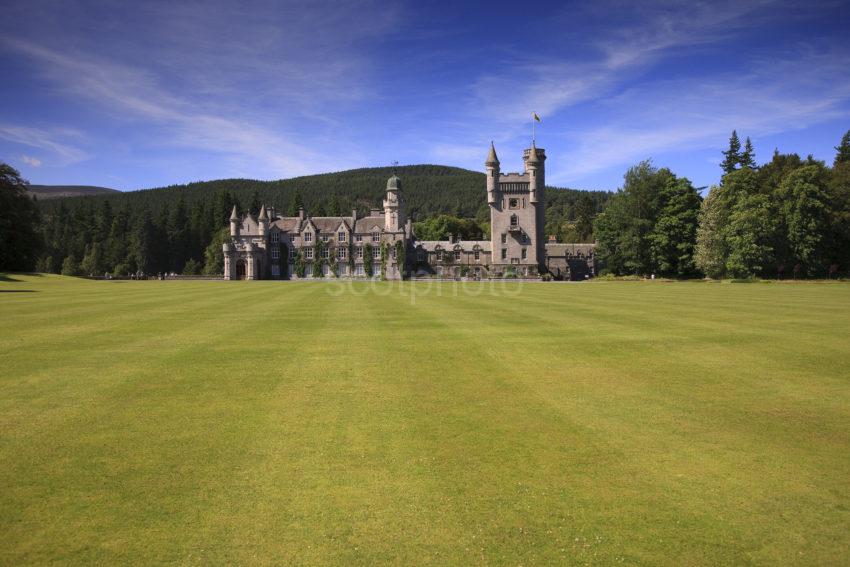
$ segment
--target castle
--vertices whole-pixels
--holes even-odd
[[[230,219],[230,241],[223,244],[224,279],[285,279],[335,277],[381,277],[385,279],[430,276],[450,278],[465,277],[479,278],[536,277],[548,272],[556,278],[581,279],[595,274],[595,244],[559,244],[545,240],[545,150],[532,145],[523,151],[524,173],[502,173],[495,148],[492,142],[485,162],[488,206],[490,210],[491,230],[490,240],[468,241],[459,240],[435,241],[417,241],[411,222],[407,217],[401,181],[395,174],[388,179],[382,209],[374,209],[361,218],[354,209],[350,216],[311,217],[301,208],[297,217],[279,217],[272,207],[262,207],[256,219],[250,214],[240,217],[235,206]]]

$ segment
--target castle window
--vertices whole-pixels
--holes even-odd
[[[379,242],[380,240],[380,234],[377,232],[372,232],[371,235],[372,242]]]
[[[364,269],[362,265],[357,265],[355,271],[355,275],[359,276],[363,276],[364,274]]]
[[[313,248],[306,248],[305,251],[305,255],[307,259],[312,259],[313,257]]]
[[[272,243],[277,244],[279,241],[279,233],[275,232],[271,234],[271,241]]]
[[[509,208],[512,209],[517,209],[519,206],[519,200],[514,198],[510,198],[512,199],[509,199]]]
[[[290,234],[290,240],[291,242],[295,242],[297,236],[294,232],[293,234]]]
[[[273,248],[272,247],[271,254],[272,259],[278,259],[279,257],[279,251],[277,247]]]
[[[306,232],[305,234],[304,232],[303,238],[304,242],[311,242],[312,240],[312,233],[308,232]]]
[[[501,236],[501,243],[503,244],[507,243],[507,234],[504,234],[504,232]]]
[[[501,256],[502,260],[508,259],[507,258],[507,249],[505,248],[504,247],[501,251]]]
[[[362,235],[356,235],[355,237],[355,241],[358,242],[362,242]]]
[[[459,261],[461,258],[461,251],[459,250],[455,250],[454,253],[454,257],[456,261]]]
[[[527,249],[525,248],[524,247],[521,251],[521,257],[522,259],[526,259],[527,257]]]
[[[356,247],[356,258],[358,259],[362,259],[363,257],[363,251],[362,247],[358,247],[357,249]]]
[[[474,258],[477,262],[480,258],[480,251],[476,249],[474,252]]]
[[[380,258],[380,248],[378,247],[373,247],[372,254],[373,259],[377,259]]]
[[[330,252],[328,248],[323,248],[321,251],[321,258],[324,259],[328,259],[329,257],[329,252]]]
[[[296,257],[296,249],[293,247],[291,247],[289,251],[289,255],[290,259],[295,259]]]
[[[346,243],[346,236],[345,232],[341,231],[339,232],[338,233],[338,242],[344,243],[345,241]]]
[[[324,242],[328,242],[329,240],[329,236],[327,235],[323,235],[322,234],[321,239]]]
[[[510,216],[510,224],[511,228],[515,228],[518,227],[518,218],[515,214]]]
[[[346,257],[346,249],[343,247],[341,247],[337,249],[337,258],[343,261]]]

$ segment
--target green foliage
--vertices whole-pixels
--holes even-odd
[[[726,263],[726,271],[735,278],[746,278],[758,276],[772,263],[774,249],[772,245],[772,236],[776,228],[776,212],[767,195],[744,192],[738,195],[730,215],[727,240],[729,248],[729,253]],[[750,171],[742,168],[741,173]]]
[[[756,169],[757,165],[755,159],[755,152],[749,137],[747,137],[745,143],[743,152],[740,157],[740,166],[752,169]]]
[[[314,253],[314,258],[312,264],[312,276],[315,278],[319,278],[323,277],[323,267],[324,261],[322,257],[323,253],[327,248],[327,244],[320,238],[317,238]]]
[[[850,129],[843,136],[839,145],[835,147],[836,153],[837,151],[834,161],[834,166],[845,163],[850,163]]]
[[[604,212],[597,217],[594,231],[599,246],[597,253],[614,274],[641,274],[656,273],[673,276],[686,276],[694,273],[692,253],[696,238],[697,219],[700,203],[699,195],[687,179],[676,177],[670,170],[654,168],[648,160],[628,169],[624,179],[624,186],[610,201]]]
[[[396,263],[398,267],[401,277],[405,277],[407,269],[406,258],[406,248],[404,244],[401,240],[395,241],[395,249]]]
[[[67,276],[76,276],[80,274],[80,269],[75,257],[72,253],[64,259],[62,265],[61,274]]]
[[[201,265],[198,261],[191,257],[185,264],[181,274],[186,275],[200,275],[203,269]]]
[[[436,240],[446,240],[453,236],[463,240],[479,240],[484,239],[484,233],[481,226],[473,219],[466,219],[448,215],[440,215],[420,222],[414,223],[414,233],[419,240],[433,241]]]
[[[19,172],[7,164],[0,162],[0,271],[30,271],[34,269],[39,253],[42,249],[42,237],[37,231],[40,227],[41,216],[35,202],[26,193],[28,183],[20,177]]]
[[[386,280],[386,272],[388,259],[390,251],[390,244],[387,242],[382,242],[380,245],[380,272],[382,280]]]
[[[230,234],[228,228],[223,228],[218,230],[211,242],[206,248],[204,253],[205,263],[203,270],[204,275],[223,275],[224,267],[223,244],[230,241]]]
[[[734,171],[741,162],[742,158],[741,151],[741,145],[736,131],[734,129],[730,137],[728,150],[722,152],[724,156],[724,159],[721,163],[721,167],[726,174]]]
[[[364,269],[366,277],[371,278],[373,274],[373,247],[371,243],[367,243],[363,248],[363,259]]]
[[[298,249],[296,253],[294,264],[294,272],[297,277],[302,279],[306,277],[306,270],[307,268],[302,249]]]
[[[782,211],[787,229],[787,238],[791,254],[797,261],[803,265],[809,275],[822,274],[825,267],[826,257],[824,244],[829,235],[829,212],[831,204],[826,181],[827,172],[824,167],[817,165],[808,165],[794,171],[787,176],[780,186],[778,191],[782,204]]]
[[[701,205],[699,216],[699,224],[694,255],[694,262],[697,268],[710,278],[721,279],[726,273],[726,259],[728,255],[728,248],[725,230],[728,225],[729,209],[727,200],[722,193],[722,188],[716,187],[711,189],[708,195]]]

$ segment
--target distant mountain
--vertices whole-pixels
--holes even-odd
[[[90,196],[101,195],[113,193],[120,193],[120,191],[109,188],[93,186],[54,185],[29,185],[28,192],[41,200],[71,197]]]

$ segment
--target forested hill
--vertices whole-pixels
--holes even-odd
[[[258,212],[261,204],[272,205],[282,214],[295,215],[302,204],[311,216],[348,215],[354,207],[362,214],[381,205],[392,168],[368,168],[275,181],[236,179],[201,182],[130,192],[39,201],[42,217],[38,224],[45,248],[37,266],[40,271],[72,274],[109,272],[119,274],[138,271],[153,273],[169,271],[193,273],[202,268],[210,273],[220,273],[221,243],[213,240],[221,235],[234,204],[242,211]],[[476,219],[482,229],[489,222],[485,174],[459,168],[431,165],[395,167],[396,173],[402,178],[404,194],[412,220],[419,221],[444,214]],[[547,192],[548,219],[583,218],[589,235],[590,220],[612,194],[605,192],[589,192],[567,189],[552,189]]]
[[[115,189],[93,186],[55,185],[27,185],[27,192],[40,200],[85,196],[89,196],[113,193],[120,193]]]
[[[294,215],[300,203],[314,216],[349,213],[355,207],[362,213],[380,205],[385,194],[386,179],[394,172],[402,178],[404,194],[410,215],[415,221],[441,214],[450,214],[463,217],[481,217],[486,210],[485,174],[455,167],[435,165],[413,165],[396,167],[366,168],[273,181],[263,181],[247,179],[224,179],[98,196],[96,200],[107,199],[112,207],[147,208],[154,212],[182,199],[190,209],[197,202],[221,201],[226,196],[237,203],[242,210],[257,209],[260,203],[272,205],[279,211]],[[551,188],[547,195],[547,204],[558,217],[571,216],[573,206],[580,195],[585,194],[591,197],[598,211],[611,194],[604,191],[583,191]],[[63,203],[73,209],[77,204],[94,205],[94,199],[66,199]],[[59,203],[46,203],[47,213]]]

